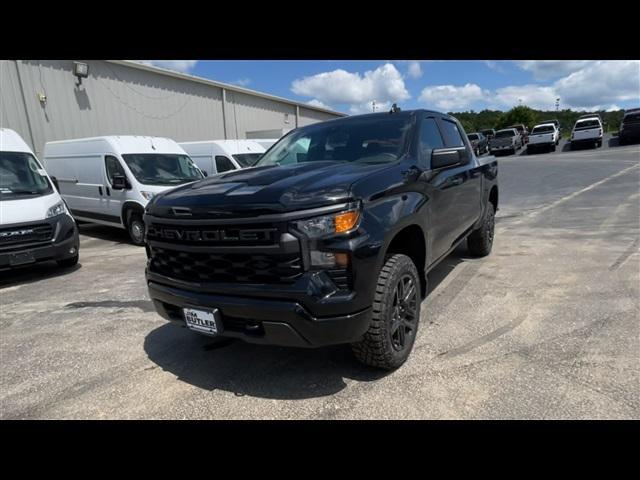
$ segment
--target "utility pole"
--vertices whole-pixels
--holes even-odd
[[[560,111],[559,110],[560,100],[559,96],[557,99],[556,97],[556,104],[555,102],[556,112]]]
[[[377,111],[374,109],[376,109],[375,100],[373,100],[372,103],[372,110],[373,112]]]

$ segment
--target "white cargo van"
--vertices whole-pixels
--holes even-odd
[[[29,147],[15,131],[0,127],[0,270],[11,268],[42,261],[55,260],[60,266],[69,267],[78,263],[79,239],[77,225],[52,181]]]
[[[250,139],[253,141],[259,144],[266,150],[267,150],[279,140],[278,138],[259,138],[254,139]]]
[[[99,137],[49,142],[45,145],[44,156],[45,166],[59,186],[60,192],[77,220],[103,224],[127,229],[134,244],[144,245],[144,224],[142,219],[145,206],[154,195],[182,184],[202,179],[203,175],[186,153],[175,141],[167,138],[144,136],[106,136]]]
[[[211,140],[209,141],[183,142],[179,144],[206,175],[211,175],[237,169],[245,168],[253,166],[267,149],[254,140]]]

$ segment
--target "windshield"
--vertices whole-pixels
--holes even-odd
[[[580,121],[576,123],[575,128],[577,130],[581,129],[596,128],[600,127],[600,122],[596,119],[589,119],[591,120],[586,120]]]
[[[258,160],[262,157],[263,153],[247,153],[243,154],[232,154],[233,158],[237,161],[241,168],[251,167],[256,164]]]
[[[376,115],[363,118],[354,117],[341,121],[331,121],[310,126],[287,135],[269,150],[258,162],[256,166],[281,165],[317,161],[334,161],[364,164],[396,162],[401,156],[405,146],[407,135],[412,125],[413,117],[405,115]]]
[[[200,171],[188,156],[179,154],[124,154],[122,156],[127,165],[139,182],[143,184],[154,185],[175,185],[198,180],[203,178]]]
[[[0,199],[14,199],[15,197],[36,196],[52,193],[53,189],[44,171],[33,156],[29,153],[19,152],[3,152],[0,152]]]
[[[469,134],[467,135],[469,140],[473,141],[474,140],[478,140],[479,138],[477,134]]]
[[[626,124],[639,123],[640,121],[640,113],[635,113],[631,114],[627,114],[623,119],[623,123]]]
[[[498,131],[495,135],[496,138],[505,138],[515,136],[515,132],[512,130],[500,130],[502,131]]]
[[[555,127],[551,125],[547,125],[545,126],[537,126],[532,130],[532,134],[537,134],[553,132],[555,128]]]

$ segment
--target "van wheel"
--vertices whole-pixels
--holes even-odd
[[[128,222],[127,229],[128,227],[128,232],[133,243],[138,246],[141,246],[145,244],[144,236],[145,228],[144,223],[140,214],[136,213],[132,213]]]
[[[70,258],[65,259],[61,260],[57,260],[58,267],[67,268],[75,266],[78,263],[79,257],[78,253],[76,255]]]
[[[489,255],[491,251],[494,237],[495,213],[493,204],[489,202],[487,205],[484,219],[480,227],[472,232],[467,238],[467,245],[470,253],[475,256],[481,257]]]
[[[356,358],[365,365],[387,370],[393,370],[401,366],[407,359],[413,347],[417,332],[420,315],[421,292],[419,276],[413,261],[407,256],[399,253],[387,258],[379,274],[372,308],[373,312],[370,325],[362,340],[352,345],[352,350]]]

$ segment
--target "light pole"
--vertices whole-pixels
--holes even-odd
[[[376,111],[375,100],[373,100],[372,103],[372,111],[374,112]]]
[[[557,99],[556,97],[556,104],[555,102],[556,112],[560,111],[559,110],[560,100],[559,96]]]

